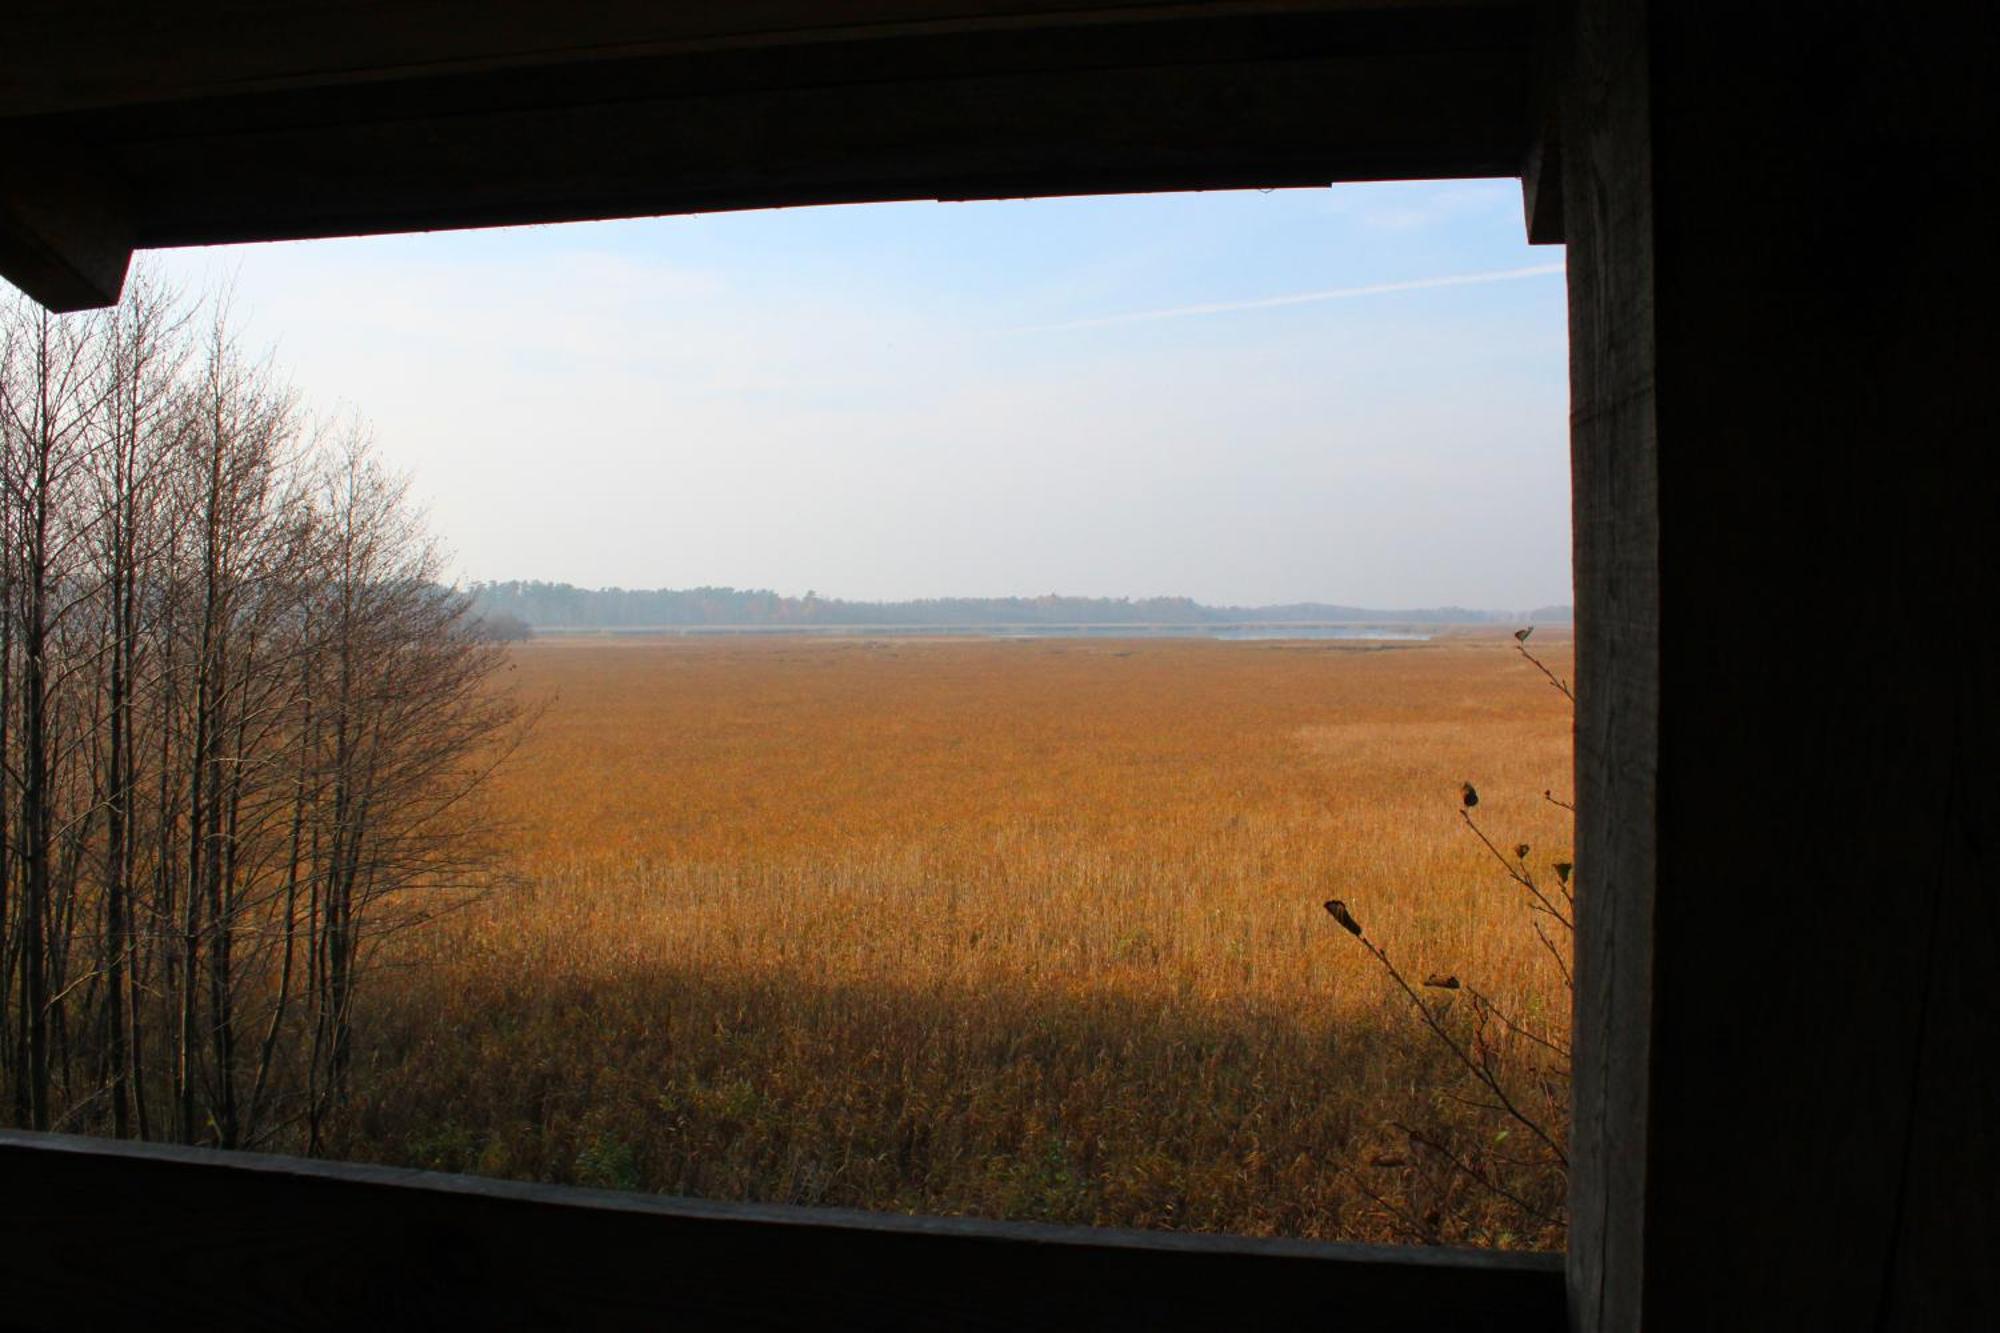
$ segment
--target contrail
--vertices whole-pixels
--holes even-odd
[[[1418,290],[1495,283],[1563,273],[1563,263],[1551,263],[1521,268],[1452,275],[1327,290],[1240,301],[1221,302],[1111,315],[1014,329],[1015,333],[1066,331],[1128,323],[1280,307]]]

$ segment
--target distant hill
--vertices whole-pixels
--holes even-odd
[[[925,599],[895,602],[852,601],[815,596],[787,597],[772,591],[709,587],[675,590],[585,589],[562,583],[511,581],[472,584],[482,614],[495,621],[512,616],[537,629],[633,629],[696,627],[757,627],[918,626],[959,627],[1060,625],[1399,624],[1445,625],[1563,623],[1572,619],[1570,607],[1544,607],[1531,612],[1474,610],[1457,607],[1387,610],[1315,603],[1246,607],[1204,605],[1183,597],[1132,599],[1059,596]]]

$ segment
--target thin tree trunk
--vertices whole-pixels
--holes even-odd
[[[301,696],[305,707],[300,721],[295,789],[289,833],[289,850],[284,886],[284,920],[282,952],[277,992],[272,1013],[260,1050],[258,1066],[247,1115],[246,1132],[254,1135],[291,995],[297,937],[297,908],[315,722],[311,697],[309,660],[302,672]],[[304,632],[310,633],[309,620]]]
[[[52,447],[48,384],[50,379],[48,317],[43,317],[37,351],[38,381],[37,437],[32,443],[33,493],[26,534],[26,602],[23,619],[23,738],[20,818],[23,868],[21,1002],[26,1041],[27,1110],[31,1129],[47,1130],[50,1118],[50,1087],[48,1009],[50,798],[47,661],[47,596],[50,458]]]

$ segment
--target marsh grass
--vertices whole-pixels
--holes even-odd
[[[1269,1235],[1381,1240],[1406,1233],[1352,1173],[1381,1155],[1385,1125],[1452,1123],[1450,1057],[1417,1029],[1370,957],[1331,938],[1323,898],[1369,903],[1369,927],[1409,970],[1469,973],[1512,1014],[1551,1015],[1566,1002],[1561,980],[1456,813],[1460,781],[1478,781],[1490,825],[1559,857],[1569,845],[1568,815],[1540,795],[1568,785],[1569,709],[1498,635],[1420,644],[857,640],[544,640],[515,650],[520,686],[553,700],[535,735],[496,787],[520,884],[397,940],[369,994],[356,1095],[335,1146],[348,1155],[453,1170],[712,1197]],[[1399,1180],[1397,1202],[1458,1217],[1449,1240],[1549,1244],[1445,1180]],[[1541,653],[1561,670],[1566,643]]]

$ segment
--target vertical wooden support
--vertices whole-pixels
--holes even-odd
[[[1960,1328],[2000,1326],[2000,1094],[1996,817],[1995,540],[2000,504],[1990,446],[2000,298],[1987,192],[1994,187],[1990,19],[1855,0],[1801,16],[1781,2],[1581,0],[1562,134],[1571,289],[1579,639],[1579,1017],[1571,1300],[1578,1328]]]
[[[1659,495],[1655,405],[1654,270],[1645,7],[1633,0],[1586,0],[1578,9],[1571,68],[1564,76],[1562,141],[1571,333],[1573,520],[1577,615],[1576,851],[1580,868],[1569,1294],[1574,1325],[1584,1330],[1637,1328],[1646,1254],[1647,1119],[1650,1103],[1655,846],[1660,697]]]

